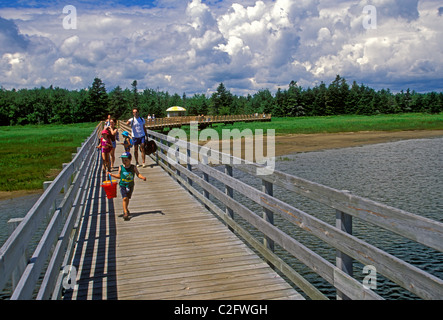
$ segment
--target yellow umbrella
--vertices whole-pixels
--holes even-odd
[[[182,107],[176,106],[175,106],[173,107],[172,107],[166,110],[168,112],[184,112],[187,110]]]

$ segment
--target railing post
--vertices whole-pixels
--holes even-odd
[[[175,154],[176,158],[176,166],[177,164],[176,172],[177,176],[181,177],[180,169],[179,171],[178,166],[180,166],[180,148],[177,143],[176,148]],[[180,184],[181,184],[178,180],[176,181]]]
[[[336,249],[336,267],[343,271],[352,277],[353,275],[353,259],[347,255]],[[336,209],[336,227],[341,230],[351,235],[352,235],[352,216],[344,213]],[[337,289],[337,300],[349,300],[351,299]]]
[[[208,165],[208,157],[207,155],[203,155],[202,160],[203,165]],[[207,173],[203,172],[203,178],[205,182],[209,183],[209,175]],[[203,193],[205,198],[209,200],[209,198],[210,192],[205,189],[204,188]],[[209,210],[210,209],[209,207],[205,205],[205,208]]]
[[[27,252],[26,248],[25,248],[22,255],[19,259],[17,264],[11,276],[12,280],[12,293],[16,289],[17,285],[19,282],[24,271],[25,271],[27,264]],[[23,220],[23,218],[13,218],[15,219],[10,219],[8,222],[8,226],[9,236],[11,235],[18,226]]]
[[[232,166],[228,165],[225,165],[225,174],[226,174],[231,177],[233,176],[233,170]],[[231,198],[233,198],[233,189],[230,187],[226,185],[225,186],[225,194]],[[226,214],[232,219],[234,219],[234,211],[230,208],[226,207]],[[229,229],[232,231],[233,231],[230,227]]]
[[[161,152],[161,150],[160,150],[159,149],[156,153],[156,162],[158,166],[159,164],[159,159],[160,161],[159,152]],[[158,144],[162,144],[163,141],[156,137],[154,137],[154,142],[155,140]],[[160,146],[159,147],[160,149]]]
[[[56,208],[56,200],[54,200],[48,212],[47,213],[46,218],[49,220],[54,212],[55,212]],[[43,184],[43,190],[46,191],[52,183],[52,181],[45,181]],[[67,186],[63,187],[66,188],[66,187]],[[66,194],[66,191],[65,192]]]
[[[273,184],[270,182],[263,180],[262,181],[262,192],[266,193],[268,195],[273,196]],[[263,207],[263,219],[270,223],[274,226],[274,216],[273,212]],[[275,248],[274,241],[270,239],[267,236],[263,239],[265,247],[267,247],[270,251],[274,252]]]
[[[191,156],[191,152],[190,148],[187,148],[187,168],[191,173],[192,171]],[[189,185],[192,186],[193,182],[191,178],[188,177],[187,180]]]

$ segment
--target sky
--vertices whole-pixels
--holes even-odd
[[[418,92],[443,91],[443,2],[435,0],[371,0],[351,1],[321,0],[188,0],[122,1],[63,0],[23,1],[1,0],[0,5],[0,86],[6,89],[36,88],[52,86],[74,90],[90,87],[96,76],[103,81],[108,91],[116,87],[131,88],[132,81],[137,80],[139,90],[149,88],[181,95],[212,94],[222,82],[230,92],[237,95],[253,94],[266,88],[275,93],[278,88],[287,89],[290,82],[295,81],[304,88],[313,87],[323,82],[329,85],[338,74],[350,84],[355,81],[378,90],[385,88],[395,93],[409,88]]]

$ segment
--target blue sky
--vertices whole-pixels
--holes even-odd
[[[233,94],[244,95],[266,88],[274,92],[279,88],[287,88],[292,79],[305,88],[317,85],[322,81],[328,84],[339,74],[349,82],[356,81],[377,89],[388,88],[395,92],[409,88],[418,92],[443,91],[443,27],[443,3],[435,0],[379,0],[343,1],[321,0],[212,0],[100,1],[78,0],[41,1],[0,1],[0,85],[6,89],[56,86],[71,89],[79,89],[89,87],[95,77],[100,77],[109,91],[118,85],[123,88],[130,87],[133,80],[137,80],[140,89],[153,88],[180,94],[211,94],[222,81]],[[62,11],[66,5],[74,7],[76,11]]]

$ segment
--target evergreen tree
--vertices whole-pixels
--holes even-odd
[[[212,94],[211,99],[211,103],[210,110],[211,114],[216,115],[226,115],[231,113],[231,108],[233,100],[232,94],[225,87],[223,83],[221,83],[218,87],[216,92]]]
[[[121,87],[117,86],[114,90],[109,93],[109,105],[110,113],[114,118],[119,119],[130,109],[130,104]]]
[[[315,99],[313,105],[313,115],[316,116],[322,116],[326,115],[326,100],[327,90],[326,86],[322,81],[319,86],[314,88],[313,91],[315,95]]]
[[[296,84],[298,83],[294,81],[291,81],[287,94],[287,100],[286,102],[288,111],[287,115],[292,116],[303,116],[305,115],[303,103],[302,98],[302,88]]]
[[[326,111],[325,111],[327,115],[338,115],[347,113],[346,110],[347,101],[349,93],[349,87],[347,84],[345,79],[337,75],[335,80],[329,85],[326,95]]]
[[[105,87],[105,85],[100,78],[95,78],[91,88],[89,89],[88,93],[87,104],[87,108],[86,113],[87,117],[84,121],[99,121],[105,119],[107,115],[109,108],[109,102],[107,93]]]
[[[136,80],[134,80],[131,85],[132,86],[133,100],[133,104],[132,108],[139,108],[139,99],[137,86],[138,84]]]
[[[284,112],[284,106],[286,98],[285,95],[286,95],[285,92],[282,91],[279,87],[276,93],[275,98],[274,108],[272,113],[273,115],[279,117],[283,117],[287,115]]]

